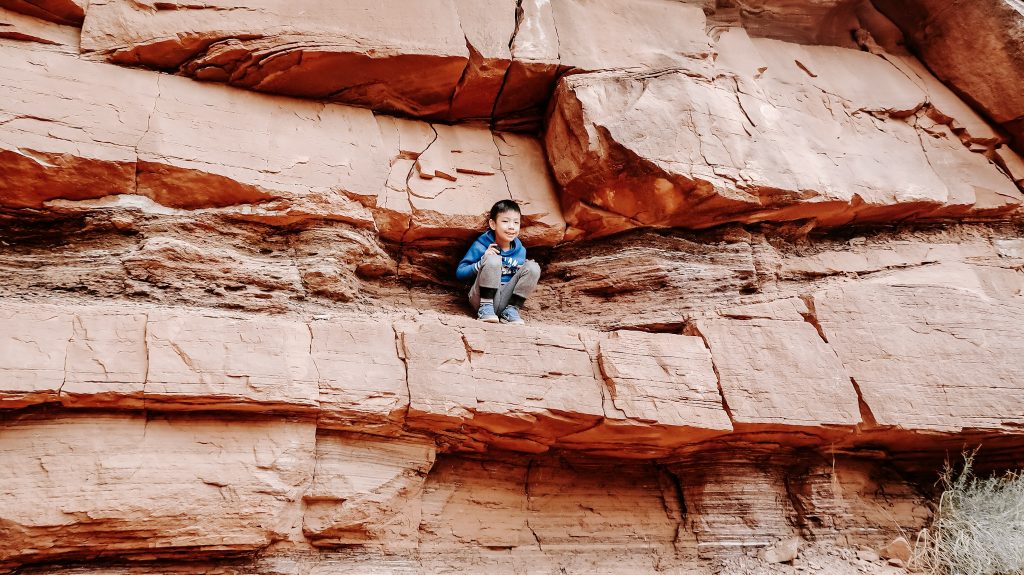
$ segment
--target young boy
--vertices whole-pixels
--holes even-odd
[[[477,238],[459,264],[456,273],[457,278],[465,282],[473,281],[469,294],[470,305],[477,310],[477,318],[485,322],[494,323],[499,322],[520,325],[525,323],[519,315],[519,309],[536,287],[540,274],[540,267],[535,261],[526,259],[526,251],[518,237],[521,223],[521,210],[515,202],[510,200],[501,200],[491,207],[488,223],[490,229]]]

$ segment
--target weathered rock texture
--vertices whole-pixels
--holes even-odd
[[[821,46],[800,46],[767,39],[751,39],[739,28],[722,34],[715,70],[702,75],[688,71],[581,74],[566,78],[558,89],[546,138],[549,156],[557,180],[565,189],[566,220],[581,233],[605,234],[642,226],[706,227],[730,221],[794,220],[812,218],[822,225],[970,215],[991,216],[1018,210],[1022,199],[1016,178],[990,159],[997,139],[983,121],[912,61],[902,57]],[[950,129],[957,116],[960,125],[978,127],[973,131]]]
[[[935,472],[949,453],[980,445],[980,468],[1018,467],[1024,442],[1024,337],[1023,161],[1009,147],[1022,98],[1014,88],[1018,9],[1011,1],[993,8],[855,1],[502,0],[182,3],[0,1],[0,568],[26,573],[560,573],[903,573],[876,553],[928,523]],[[515,199],[523,208],[523,239],[545,272],[524,310],[529,326],[486,325],[469,317],[452,269],[498,199]],[[988,22],[983,59],[963,35],[976,22]]]
[[[1018,0],[989,0],[951,5],[945,2],[922,0],[903,2],[876,0],[875,4],[903,30],[911,46],[938,77],[977,106],[992,121],[1004,128],[1014,139],[1017,151],[1024,151],[1024,106],[1019,97],[1021,89],[1020,74],[1024,66],[1024,8]]]
[[[342,221],[378,231],[387,240],[410,242],[424,238],[465,240],[483,225],[489,206],[499,198],[515,199],[524,206],[524,236],[534,245],[560,242],[564,224],[538,141],[526,136],[492,133],[485,128],[440,126],[375,115],[364,109],[253,94],[184,79],[86,62],[71,55],[10,42],[0,45],[3,56],[4,131],[0,145],[0,162],[7,177],[0,207],[37,208],[54,201],[95,201],[87,207],[132,205],[145,212],[167,214],[213,212],[282,226],[310,219]],[[86,73],[89,89],[82,91],[78,77]],[[254,143],[240,148],[237,141]]]
[[[84,20],[85,10],[89,4],[89,0],[1,0],[0,7],[5,9],[20,13],[39,19],[60,24],[75,26],[80,26]]]
[[[699,7],[666,0],[644,0],[627,4],[610,0],[513,1],[448,0],[438,3],[411,4],[403,1],[330,3],[314,0],[285,6],[275,2],[209,3],[199,7],[183,3],[100,0],[91,3],[83,29],[82,49],[121,64],[144,66],[261,91],[344,102],[388,112],[433,119],[503,121],[513,125],[536,124],[558,76],[570,69],[590,70],[623,67],[661,67],[709,57],[712,49],[704,33],[704,15]],[[612,36],[594,35],[595,29],[614,29]]]

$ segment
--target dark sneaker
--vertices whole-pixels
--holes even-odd
[[[493,303],[481,303],[478,309],[477,318],[482,321],[489,323],[495,323],[499,322],[499,318],[495,313]]]
[[[520,316],[517,307],[509,305],[510,306],[505,307],[500,316],[500,322],[503,323],[517,325],[525,325],[525,321]]]

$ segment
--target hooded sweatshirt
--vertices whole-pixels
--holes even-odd
[[[456,272],[456,278],[464,282],[469,282],[474,279],[479,270],[477,266],[489,245],[497,243],[493,230],[487,230],[476,239],[458,265]],[[519,239],[515,238],[512,242],[509,250],[501,251],[502,267],[501,283],[505,284],[515,275],[526,260],[526,250]]]

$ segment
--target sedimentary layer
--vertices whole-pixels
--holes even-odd
[[[1024,162],[1015,152],[1017,6],[1010,0],[964,7],[862,1],[473,0],[357,2],[172,2],[0,0],[0,569],[21,573],[431,573],[474,572],[905,573],[898,536],[916,533],[930,520],[935,472],[951,454],[981,446],[975,463],[983,470],[1018,467],[1022,448],[1024,269],[1021,211]],[[543,269],[542,282],[523,308],[527,327],[475,321],[452,269],[499,198],[522,205],[522,239]],[[967,37],[977,25],[989,31],[981,58]]]

